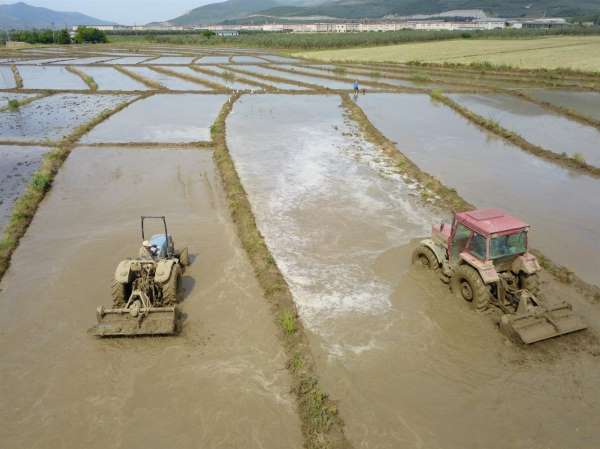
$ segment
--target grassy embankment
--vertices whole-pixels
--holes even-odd
[[[288,360],[287,365],[292,381],[292,387],[296,397],[298,409],[301,420],[305,449],[342,449],[351,447],[344,434],[344,425],[339,415],[336,403],[331,400],[321,387],[315,371],[315,363],[303,325],[299,319],[295,304],[288,286],[258,229],[250,204],[227,147],[225,121],[239,95],[235,94],[224,106],[210,131],[214,144],[214,158],[223,182],[231,215],[237,229],[237,233],[254,269],[257,278],[271,307]]]
[[[77,128],[57,144],[55,148],[46,154],[40,167],[33,175],[25,191],[15,203],[11,212],[10,222],[6,225],[0,244],[0,280],[9,266],[11,257],[32,220],[39,205],[49,190],[58,171],[79,139],[90,130],[114,114],[120,111],[132,103],[146,97],[145,95],[130,101],[122,103],[113,109],[104,111],[89,122]]]
[[[72,66],[66,66],[66,70],[74,74],[79,77],[86,83],[90,90],[90,91],[95,92],[98,90],[98,86],[96,82],[93,78],[77,68]]]
[[[512,68],[596,72],[600,72],[600,36],[562,36],[531,39],[510,40],[486,39],[455,40],[438,42],[427,42],[370,48],[360,48],[296,53],[295,55],[312,59],[331,62],[337,61],[362,62],[425,63],[463,65],[472,65],[490,68],[507,69]]]

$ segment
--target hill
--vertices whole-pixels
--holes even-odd
[[[482,9],[492,16],[509,17],[537,17],[546,16],[563,17],[580,16],[600,13],[600,2],[596,0],[524,0],[377,0],[331,0],[320,5],[309,7],[289,7],[281,6],[260,12],[261,15],[279,17],[322,16],[353,19],[368,18],[379,18],[387,16],[403,16],[419,14],[433,14],[453,10],[467,10]]]
[[[11,4],[0,4],[0,29],[20,29],[43,28],[60,28],[69,27],[75,25],[96,25],[109,24],[111,23],[76,12],[68,12],[56,11],[46,8],[30,6],[22,2]]]
[[[484,10],[488,15],[502,17],[568,17],[600,14],[600,1],[596,0],[391,0],[325,0],[321,2],[314,0],[229,0],[224,2],[211,4],[197,8],[184,15],[166,23],[177,25],[202,25],[224,22],[230,23],[261,22],[289,18],[312,17],[350,19],[378,18],[422,14],[435,14],[455,10]]]
[[[269,9],[280,5],[274,0],[229,0],[224,2],[210,4],[196,8],[183,15],[171,20],[165,23],[176,25],[203,25],[221,22],[225,20],[243,18],[259,11]]]

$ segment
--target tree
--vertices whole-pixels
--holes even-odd
[[[65,45],[71,43],[71,40],[70,35],[67,29],[63,29],[56,34],[55,43],[57,44],[61,44]]]
[[[209,39],[216,34],[210,30],[204,30],[202,33],[202,34],[205,38]]]
[[[75,37],[75,42],[79,44],[86,43],[106,43],[107,39],[106,34],[102,31],[96,28],[86,27],[78,27]]]

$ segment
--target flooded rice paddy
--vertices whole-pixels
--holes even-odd
[[[426,95],[402,94],[373,94],[360,97],[359,104],[372,122],[384,135],[396,143],[397,149],[410,158],[423,170],[439,178],[445,185],[455,188],[466,200],[479,207],[500,207],[511,211],[533,225],[531,236],[532,244],[554,260],[571,268],[590,282],[600,284],[600,218],[600,181],[587,175],[573,173],[566,169],[535,157],[510,144],[483,131],[445,106],[435,103]],[[435,132],[422,123],[435,123]]]
[[[193,91],[209,91],[212,89],[208,86],[181,79],[176,76],[172,76],[159,72],[155,71],[148,67],[127,67],[128,70],[150,80],[158,83],[165,88],[170,90]]]
[[[67,71],[65,67],[45,66],[18,66],[19,72],[23,80],[23,87],[29,89],[45,89],[58,90],[62,89],[85,90],[90,89],[81,78],[71,72]]]
[[[600,130],[587,125],[583,125],[552,112],[548,112],[538,105],[511,96],[500,95],[450,94],[449,97],[471,110],[487,119],[491,119],[506,128],[517,133],[530,142],[557,153],[565,153],[571,156],[578,154],[582,155],[586,161],[592,165],[600,167]]]
[[[101,95],[79,94],[55,94],[22,106],[16,110],[7,110],[0,112],[0,136],[5,140],[25,142],[29,141],[38,142],[59,140],[73,131],[79,126],[84,124],[99,115],[102,111],[116,108],[120,103],[132,100],[135,96],[129,95]]]
[[[312,345],[318,352],[322,377],[327,388],[350,406],[341,411],[347,425],[347,434],[355,447],[390,448],[405,447],[464,448],[476,441],[476,446],[489,448],[528,447],[532,444],[558,448],[570,443],[593,441],[597,431],[591,420],[564,419],[563,409],[568,408],[578,415],[600,410],[595,359],[590,353],[566,358],[549,365],[507,346],[492,324],[449,295],[447,288],[430,274],[410,270],[411,240],[426,233],[435,216],[415,203],[410,186],[392,174],[387,161],[357,134],[356,127],[344,120],[338,97],[281,97],[259,96],[243,98],[235,107],[228,123],[228,143],[243,183],[249,195],[260,228],[299,305],[301,318],[312,332]],[[542,406],[533,415],[527,405],[533,400]],[[564,432],[576,424],[580,433]],[[561,377],[564,381],[557,389],[556,378]]]
[[[223,104],[229,98],[224,95],[180,94],[158,94],[134,103],[120,112],[114,115],[94,129],[82,139],[83,143],[108,143],[112,142],[125,143],[150,142],[187,143],[197,141],[208,141],[210,137],[210,127],[215,119]]]
[[[568,91],[541,89],[531,89],[526,92],[537,99],[543,101],[565,108],[572,110],[578,113],[600,121],[600,93],[595,92],[575,91]]]
[[[15,202],[25,189],[33,173],[37,170],[42,160],[43,155],[49,150],[46,148],[32,147],[10,146],[0,145],[0,233],[2,233],[5,226],[9,222],[12,208]]]
[[[599,302],[543,273],[543,294],[569,301],[590,327],[589,331],[526,347],[514,345],[498,332],[493,314],[477,314],[432,274],[410,267],[410,254],[420,238],[429,234],[431,224],[450,217],[450,210],[436,209],[421,199],[422,186],[412,183],[375,143],[369,142],[343,108],[340,95],[323,95],[323,88],[352,90],[351,80],[386,83],[386,92],[407,87],[432,88],[426,77],[470,85],[468,76],[405,67],[313,65],[294,58],[248,49],[206,49],[161,45],[135,47],[135,51],[101,45],[69,48],[34,48],[16,53],[26,90],[17,89],[8,58],[0,59],[0,180],[0,230],[52,144],[125,101],[139,100],[104,120],[78,141],[39,207],[0,284],[0,399],[5,405],[0,412],[0,445],[16,449],[56,447],[301,448],[306,444],[301,431],[307,421],[299,412],[275,316],[238,241],[209,144],[211,126],[229,96],[211,94],[212,87],[155,71],[161,68],[235,90],[254,90],[240,96],[226,122],[226,141],[260,230],[293,295],[313,353],[320,385],[336,402],[352,449],[465,449],[536,449],[595,448],[600,438],[600,376],[598,369],[600,317]],[[482,130],[425,94],[377,93],[368,92],[355,98],[372,123],[412,161],[478,207],[502,207],[533,224],[532,245],[592,284],[600,284],[600,180],[540,159]],[[99,340],[87,335],[97,305],[110,305],[110,283],[118,260],[137,254],[140,243],[139,215],[165,215],[177,247],[188,245],[193,260],[183,277],[181,334],[171,338]],[[443,90],[469,108],[554,151],[584,152],[588,163],[597,155],[596,129],[512,96],[476,96],[476,87],[459,98],[448,84]],[[538,98],[594,118],[597,92],[544,90],[532,80],[515,86]],[[100,93],[72,94],[89,87],[63,66],[73,64],[97,83]],[[111,66],[115,65],[163,85],[159,93]],[[6,102],[46,93],[47,89],[59,91],[10,111]],[[507,78],[479,75],[488,86],[507,87]],[[192,70],[193,63],[212,74]],[[287,72],[293,68],[311,75]]]
[[[87,75],[92,77],[98,86],[98,90],[121,91],[144,91],[149,89],[146,85],[126,75],[111,67],[83,67],[79,69]]]
[[[72,153],[14,257],[11,269],[3,279],[0,293],[2,350],[0,398],[11,407],[1,407],[0,441],[10,448],[54,447],[121,448],[165,447],[194,448],[200,447],[301,448],[300,425],[296,414],[280,346],[268,308],[234,232],[209,151],[173,150],[81,149]],[[184,292],[181,307],[186,316],[181,336],[161,338],[99,340],[85,335],[85,327],[94,324],[96,306],[110,303],[110,279],[119,260],[137,254],[140,244],[139,215],[166,214],[176,245],[187,246],[195,259],[183,277]]]

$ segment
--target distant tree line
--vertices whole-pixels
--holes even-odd
[[[49,29],[15,30],[8,32],[8,38],[12,41],[25,42],[31,44],[52,44],[67,45],[73,43],[107,43],[107,38],[106,33],[96,28],[86,27],[79,27],[72,40],[68,29],[55,30]],[[7,40],[5,35],[3,41]]]
[[[516,39],[555,35],[570,35],[574,36],[589,35],[600,35],[600,28],[596,27],[573,26],[545,29],[507,29],[484,31],[431,31],[407,30],[388,32],[334,33],[288,33],[266,32],[242,32],[237,36],[205,36],[202,31],[165,32],[161,31],[113,32],[109,36],[111,42],[137,42],[202,45],[207,46],[235,46],[257,48],[271,48],[301,50],[364,47],[405,43],[433,41],[455,39]]]

